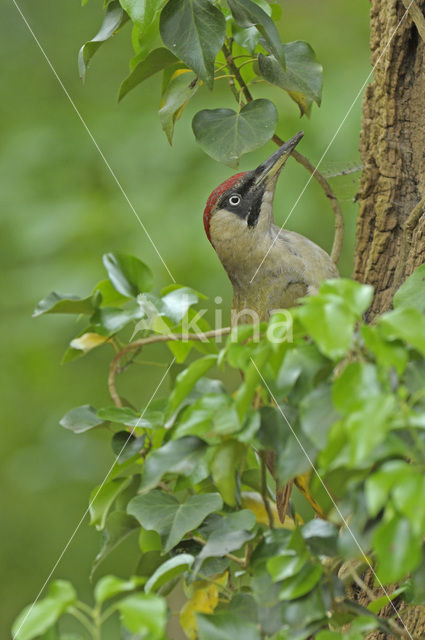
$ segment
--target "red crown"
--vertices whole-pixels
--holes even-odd
[[[214,208],[220,196],[229,189],[233,187],[240,179],[247,172],[241,172],[230,177],[213,190],[208,199],[206,205],[203,216],[204,227],[207,236],[211,243],[210,232],[210,217],[212,209]]]

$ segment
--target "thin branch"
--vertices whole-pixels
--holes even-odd
[[[329,201],[334,214],[335,220],[334,240],[331,252],[331,258],[335,264],[338,262],[342,248],[344,232],[344,221],[340,204],[335,194],[327,180],[307,158],[299,152],[294,149],[291,154],[296,161],[300,164],[314,177],[321,187]],[[231,49],[224,43],[222,49],[223,53],[227,62],[229,70],[235,77],[247,102],[251,102],[253,97],[236,64],[232,56]],[[284,142],[280,137],[275,134],[272,139],[278,146],[282,146]]]
[[[217,338],[229,334],[233,328],[226,327],[221,329],[213,330],[204,333],[176,334],[163,334],[153,335],[140,339],[128,344],[116,354],[110,365],[108,379],[108,386],[110,395],[115,405],[119,407],[123,407],[122,401],[116,389],[115,379],[120,372],[120,363],[123,357],[128,353],[135,350],[138,351],[147,345],[155,343],[177,341],[175,342],[200,341],[206,341],[209,339]]]
[[[75,607],[72,607],[67,610],[67,613],[71,615],[79,621],[85,628],[90,634],[94,639],[96,635],[96,630],[92,623],[87,618],[80,610]]]

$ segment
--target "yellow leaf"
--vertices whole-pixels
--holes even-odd
[[[242,508],[250,509],[254,514],[258,523],[269,525],[269,519],[261,495],[256,492],[242,492],[241,501]],[[293,520],[290,516],[286,515],[284,524],[280,522],[275,502],[270,501],[270,505],[273,515],[275,527],[280,527],[292,530],[296,528]]]
[[[71,348],[87,352],[97,347],[106,342],[109,338],[98,334],[93,332],[85,333],[78,337],[73,339],[70,344]]]
[[[211,576],[213,581],[219,584],[206,583],[205,581],[196,581],[190,588],[191,594],[190,598],[183,607],[180,613],[180,624],[187,637],[191,640],[196,640],[197,636],[197,628],[196,613],[204,613],[208,614],[213,613],[219,602],[219,588],[218,584],[226,585],[228,577],[228,572],[227,571],[217,576]]]

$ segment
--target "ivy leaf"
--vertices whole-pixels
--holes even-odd
[[[192,530],[196,530],[208,515],[222,508],[222,500],[218,493],[210,493],[191,496],[181,505],[175,497],[163,491],[156,489],[145,495],[140,495],[133,498],[128,505],[128,513],[134,516],[145,529],[154,529],[164,540],[164,554],[169,551],[178,544],[185,534]]]
[[[183,111],[188,102],[193,96],[199,88],[199,83],[195,74],[186,69],[182,69],[175,72],[175,74],[171,79],[161,100],[161,107],[159,111],[159,117],[162,128],[166,135],[169,143],[172,144],[175,122],[180,118]]]
[[[164,635],[167,618],[167,607],[165,599],[157,595],[140,593],[129,596],[118,602],[116,606],[121,615],[121,622],[130,632],[140,634],[144,638],[149,638],[149,640],[162,640]]]
[[[118,100],[120,101],[123,97],[138,85],[151,76],[177,62],[178,59],[167,49],[162,47],[152,51],[134,67],[129,75],[122,83],[120,87]]]
[[[221,11],[207,0],[170,0],[162,11],[160,18],[160,31],[163,42],[172,52],[182,60],[211,88],[213,87],[214,75],[214,62],[217,54],[223,45],[226,29],[224,16]]]
[[[255,624],[245,620],[240,619],[230,612],[220,612],[213,615],[196,613],[196,617],[198,624],[199,636],[199,640],[235,640],[235,638],[243,638],[243,640],[260,640],[261,636]]]
[[[252,530],[256,523],[255,513],[248,509],[244,509],[220,518],[214,525],[205,545],[197,557],[194,569],[195,574],[205,559],[213,557],[223,557],[229,552],[240,549],[245,543],[253,538],[255,534]]]
[[[261,7],[251,0],[227,0],[227,2],[237,25],[245,29],[250,27],[255,26],[264,38],[266,47],[276,58],[282,65],[285,65],[285,56],[277,29],[273,21]]]
[[[287,91],[289,95],[299,106],[301,115],[310,115],[312,103],[316,102],[319,107],[321,102],[323,68],[317,61],[313,50],[308,43],[300,41],[283,44],[286,66],[286,71],[273,56],[265,56],[260,53],[258,57],[259,72],[266,81],[278,86]]]
[[[78,64],[80,77],[84,82],[89,62],[99,47],[119,30],[128,19],[127,15],[122,9],[118,0],[115,0],[107,5],[104,20],[98,33],[89,41],[84,44],[81,48],[78,55]]]
[[[52,627],[63,613],[76,602],[77,598],[75,591],[71,583],[61,580],[57,580],[51,584],[46,598],[40,600],[34,604],[28,606],[22,611],[13,624],[12,629],[13,637],[19,640],[31,640],[38,637]]]
[[[38,316],[50,313],[77,314],[92,314],[95,309],[94,299],[92,295],[85,298],[81,298],[77,296],[69,295],[63,295],[52,291],[48,296],[41,300],[37,305],[33,313],[33,317],[38,317]]]
[[[104,424],[104,420],[98,417],[96,409],[90,405],[84,405],[71,409],[60,421],[61,426],[74,432],[75,433],[82,433],[100,425]]]
[[[163,475],[167,473],[175,473],[179,475],[188,476],[195,468],[204,454],[207,446],[206,442],[196,437],[188,436],[179,439],[170,441],[150,454],[145,463],[140,492],[146,492],[157,486]]]
[[[187,571],[192,565],[195,558],[189,554],[181,554],[169,559],[158,568],[148,580],[145,586],[145,592],[149,593],[153,591],[157,591],[160,587]]]
[[[103,263],[108,273],[108,275],[115,289],[124,296],[135,297],[139,294],[150,290],[153,285],[153,276],[151,270],[140,260],[134,256],[118,253],[108,253],[103,256]]]
[[[216,160],[234,168],[238,166],[241,155],[261,147],[273,136],[278,120],[277,109],[271,101],[261,98],[248,103],[238,113],[231,109],[206,109],[199,112],[194,116],[192,123],[193,132],[198,143],[205,152]]]

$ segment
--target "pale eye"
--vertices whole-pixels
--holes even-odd
[[[241,201],[241,197],[237,194],[233,194],[229,199],[229,204],[233,206],[237,206],[239,205]]]

